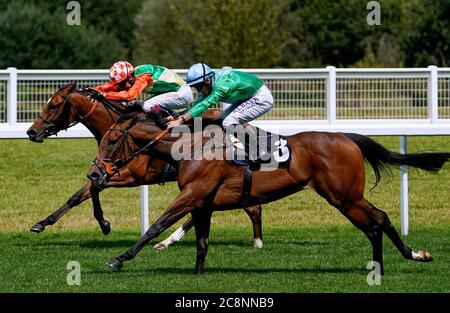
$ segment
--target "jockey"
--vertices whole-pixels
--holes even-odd
[[[274,101],[271,92],[265,85],[263,81],[254,75],[247,73],[235,70],[229,67],[225,67],[218,70],[213,70],[207,65],[203,63],[198,63],[191,66],[187,74],[187,85],[195,87],[198,93],[198,99],[189,110],[177,119],[173,119],[168,124],[168,128],[174,127],[202,114],[210,107],[220,102],[224,102],[231,105],[222,112],[220,119],[225,130],[233,133],[237,131],[244,135],[247,150],[249,153],[250,161],[259,162],[256,149],[248,149],[250,142],[257,143],[257,136],[252,132],[245,129],[242,125],[259,117],[271,109]]]
[[[192,102],[193,98],[192,90],[178,74],[174,71],[161,66],[146,64],[138,66],[135,68],[129,63],[125,61],[118,61],[111,66],[109,74],[110,82],[94,87],[104,98],[117,101],[130,101],[135,100],[142,92],[146,92],[155,95],[149,99],[140,104],[144,112],[148,112],[152,110],[159,110],[159,106],[173,110],[179,110],[189,107]]]

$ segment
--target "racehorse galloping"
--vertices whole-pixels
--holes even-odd
[[[356,134],[317,132],[305,132],[286,137],[292,149],[290,164],[285,168],[279,168],[272,171],[255,171],[248,203],[253,205],[271,202],[307,188],[314,190],[336,208],[367,236],[373,248],[373,260],[379,263],[382,272],[383,266],[382,235],[386,234],[400,252],[404,258],[424,262],[433,260],[427,251],[415,252],[404,244],[385,212],[378,209],[363,196],[365,184],[365,160],[371,165],[379,182],[382,169],[388,166],[406,165],[419,168],[436,173],[450,157],[450,153],[413,153],[404,155],[389,151],[368,137]],[[183,160],[178,163],[178,182],[181,192],[138,242],[124,253],[108,262],[108,266],[117,269],[122,267],[124,261],[133,259],[146,244],[188,213],[192,214],[196,230],[197,250],[195,273],[200,274],[204,272],[204,263],[207,252],[212,211],[237,208],[240,206],[244,177],[244,168],[235,167],[225,160],[213,160],[205,158],[201,160]],[[173,160],[171,154],[172,146],[180,137],[166,135],[155,143],[155,139],[162,130],[152,123],[140,121],[136,119],[118,122],[103,138],[99,148],[97,167],[91,167],[91,173],[104,171],[103,166],[117,169],[128,161],[132,152],[124,148],[124,144],[136,151],[151,139],[154,144],[143,153],[155,153],[168,160]]]
[[[80,122],[90,130],[99,144],[103,136],[119,117],[123,116],[126,110],[123,105],[105,101],[96,101],[89,97],[95,91],[89,90],[77,90],[74,83],[66,85],[56,92],[43,107],[40,115],[27,131],[30,140],[34,142],[42,142],[46,138],[70,127]],[[42,232],[47,225],[52,225],[67,212],[84,201],[92,197],[95,217],[105,235],[110,233],[110,223],[104,219],[98,193],[105,188],[114,187],[132,187],[160,183],[163,175],[167,175],[163,181],[176,181],[176,174],[175,169],[166,167],[166,162],[148,155],[143,155],[122,168],[118,174],[111,177],[107,184],[99,188],[93,188],[90,180],[78,191],[60,208],[43,220],[34,225],[30,230],[36,232]],[[261,212],[261,206],[245,208],[253,224],[255,247],[262,247]],[[193,226],[191,217],[170,237],[154,247],[162,250],[172,243],[181,239],[186,231]],[[212,116],[218,112],[212,112]]]

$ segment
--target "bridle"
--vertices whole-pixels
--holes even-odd
[[[125,129],[121,129],[111,128],[107,131],[118,131],[123,133],[119,146],[115,151],[112,158],[101,158],[97,152],[96,158],[95,158],[93,164],[98,168],[105,178],[106,174],[113,175],[119,172],[121,168],[130,162],[141,154],[145,150],[156,143],[171,130],[167,129],[158,134],[155,138],[142,147],[134,151],[132,149],[129,142],[128,137],[135,138],[129,134],[129,129],[135,125],[134,122]],[[129,157],[120,159],[114,159],[122,150],[122,155],[126,156],[126,151],[130,155]],[[104,166],[102,168],[100,164]]]
[[[58,131],[65,130],[74,126],[80,122],[83,122],[91,126],[91,129],[95,129],[94,125],[87,119],[95,110],[99,102],[103,104],[107,111],[113,123],[117,122],[116,121],[111,112],[112,111],[121,117],[125,114],[116,109],[113,105],[106,101],[94,101],[92,106],[87,114],[83,116],[82,112],[80,110],[77,105],[70,101],[70,95],[64,95],[58,91],[56,94],[57,95],[64,99],[64,106],[62,111],[54,121],[49,121],[40,115],[37,117],[49,126],[47,128],[45,131],[46,136],[57,135]],[[65,126],[65,121],[69,120],[71,116],[72,112],[71,108],[74,108],[77,114],[72,118],[73,122]]]
[[[57,95],[64,99],[64,106],[62,111],[54,121],[49,121],[40,115],[39,114],[38,118],[48,125],[45,131],[46,136],[50,136],[56,134],[61,130],[66,130],[71,127],[75,125],[80,121],[76,120],[68,125],[64,127],[64,122],[70,117],[69,114],[71,114],[71,107],[74,107],[77,112],[80,113],[77,107],[70,101],[69,97],[59,92],[56,92]]]

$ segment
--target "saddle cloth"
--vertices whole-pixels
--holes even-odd
[[[258,156],[260,156],[263,151],[267,152],[260,161],[267,167],[286,167],[291,158],[291,148],[286,137],[281,135],[275,134],[258,129],[258,141],[257,146]],[[229,158],[235,166],[245,166],[250,165],[249,158],[249,151],[246,151],[245,146],[237,137],[231,134],[227,134],[229,142],[233,148],[229,150]]]

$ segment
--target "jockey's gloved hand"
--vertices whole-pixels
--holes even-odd
[[[165,111],[161,110],[161,107],[158,105],[154,105],[147,114],[153,119],[156,125],[162,129],[165,129],[168,121],[165,115],[166,115]]]
[[[105,94],[102,92],[95,89],[91,87],[87,87],[83,89],[89,93],[88,97],[93,101],[96,100],[100,101],[104,99],[105,99]]]

